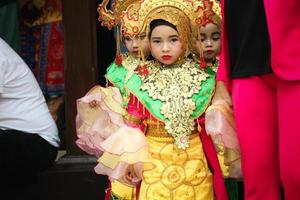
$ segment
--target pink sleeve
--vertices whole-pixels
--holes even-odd
[[[148,145],[147,140],[143,132],[139,128],[135,128],[125,125],[101,143],[101,147],[104,153],[102,155],[98,160],[98,165],[94,168],[96,173],[109,176],[111,180],[117,180],[122,181],[125,174],[126,170],[129,165],[133,165],[137,174],[141,174],[143,170],[143,163],[149,163],[150,165],[151,156],[148,149]],[[139,175],[134,182],[138,182],[142,179]]]
[[[95,86],[83,97],[76,101],[77,105],[76,128],[77,135],[78,139],[76,141],[77,146],[89,154],[99,157],[103,152],[100,145],[107,138],[117,130],[124,125],[123,112],[125,113],[125,109],[122,109],[122,103],[123,99],[118,89],[114,87],[103,88],[99,86]],[[90,102],[97,102],[97,106],[95,107],[90,106]]]
[[[224,10],[225,0],[222,0],[221,2],[222,20],[222,33],[221,38],[222,44],[220,56],[220,65],[218,69],[216,80],[223,81],[224,81],[229,92],[231,91],[231,82],[229,74],[229,56],[228,45],[227,34],[226,25],[225,14]]]
[[[101,145],[105,153],[98,159],[99,164],[95,167],[95,171],[99,174],[101,174],[109,176],[111,180],[125,181],[121,178],[125,176],[124,175],[128,166],[133,164],[134,169],[137,174],[142,174],[143,168],[143,164],[146,163],[150,164],[151,156],[148,149],[148,145],[147,140],[144,134],[144,127],[143,120],[150,114],[134,95],[131,95],[128,103],[127,114],[125,118],[125,125],[121,128],[109,138],[104,141]],[[141,180],[141,176],[136,177],[134,182],[137,183]]]

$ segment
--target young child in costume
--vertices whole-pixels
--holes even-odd
[[[122,64],[116,66],[116,62],[112,63],[108,69],[105,76],[109,83],[118,88],[120,91],[123,98],[123,104],[125,110],[129,99],[129,91],[125,87],[126,82],[128,81],[133,74],[135,69],[140,62],[141,54],[143,54],[144,58],[147,58],[150,53],[149,45],[149,41],[147,37],[146,38],[146,33],[140,33],[142,34],[131,37],[131,36],[122,35],[122,40],[127,50],[127,53],[121,55],[122,57]],[[136,191],[135,186],[125,184],[119,181],[115,180],[116,181],[111,181],[111,185],[110,190],[111,190],[110,199],[121,199],[125,200],[129,199],[132,200],[136,199]],[[94,101],[91,103],[94,104]]]
[[[232,200],[238,199],[238,186],[237,181],[231,178],[236,178],[240,179],[242,177],[240,163],[240,152],[235,129],[233,113],[232,109],[225,104],[221,104],[220,102],[215,102],[209,106],[206,112],[206,131],[212,138],[218,153],[218,157],[225,180],[226,185],[229,196]],[[193,55],[194,59],[199,62],[200,66],[209,66],[215,71],[217,71],[219,64],[218,56],[221,48],[221,32],[222,26],[220,6],[218,2],[211,0],[203,0],[208,10],[212,11],[208,15],[204,16],[199,26],[195,27],[194,33],[195,37],[195,49],[197,50]]]
[[[116,39],[117,43],[116,58],[114,62],[108,67],[107,72],[105,76],[108,81],[110,85],[117,87],[120,91],[125,101],[124,103],[126,104],[128,100],[128,93],[125,89],[124,86],[127,81],[134,72],[135,68],[139,64],[140,60],[147,58],[150,53],[149,46],[149,42],[145,32],[139,34],[135,34],[131,35],[125,34],[124,30],[125,24],[121,20],[122,13],[127,9],[129,5],[133,4],[138,1],[127,0],[123,1],[115,1],[113,5],[113,11],[108,11],[106,8],[109,1],[105,0],[99,6],[98,10],[99,16],[99,21],[102,21],[101,25],[109,28],[116,27],[117,31]],[[123,43],[127,50],[127,53],[121,54],[120,49],[120,38],[122,38]],[[122,33],[120,36],[120,32]],[[118,30],[121,29],[121,31]]]
[[[198,61],[200,65],[213,67],[212,68],[217,71],[218,64],[218,60],[217,58],[220,52],[221,44],[221,28],[222,20],[220,14],[220,7],[219,3],[214,0],[203,0],[207,8],[210,12],[202,18],[201,23],[196,24],[199,25],[194,28],[195,46],[196,51],[193,54],[193,58]]]
[[[201,1],[183,1],[171,0],[167,1],[156,0],[154,1],[142,1],[135,11],[129,9],[122,19],[124,21],[138,18],[132,26],[125,29],[128,34],[139,33],[146,29],[150,40],[151,53],[155,60],[144,62],[138,65],[133,74],[125,84],[130,94],[128,106],[124,124],[116,131],[110,135],[98,146],[103,153],[95,169],[96,173],[108,175],[111,180],[118,180],[128,184],[135,185],[142,181],[138,195],[140,199],[184,199],[188,200],[203,199],[227,199],[227,195],[222,174],[215,149],[212,141],[206,133],[204,123],[204,113],[213,95],[215,72],[209,67],[202,69],[196,61],[185,57],[193,47],[192,38],[191,24],[198,19],[193,16],[199,16],[199,12],[204,12]],[[199,9],[194,9],[196,4]]]
[[[131,36],[122,34],[122,40],[127,50],[127,52],[123,54],[117,54],[116,59],[109,67],[105,76],[109,83],[119,89],[125,101],[125,107],[126,105],[128,99],[128,93],[125,88],[125,84],[133,73],[135,69],[138,65],[140,63],[140,59],[142,59],[142,54],[144,59],[146,59],[150,53],[149,46],[149,42],[147,36],[146,38],[146,33],[140,33],[142,34]]]
[[[218,56],[220,52],[221,46],[221,32],[222,26],[221,16],[220,3],[214,0],[202,0],[208,11],[206,15],[202,17],[202,20],[197,24],[198,26],[193,29],[195,50],[192,54],[193,59],[197,61],[201,67],[210,67],[216,72],[218,68],[219,64]],[[226,160],[227,164],[222,167],[222,163],[224,164],[224,156],[220,156],[219,159],[223,159],[222,160],[221,166],[223,171],[224,176],[228,176],[236,178],[240,178],[241,176],[237,170],[236,172],[228,171],[228,166],[233,167],[229,163],[233,161],[239,160],[239,146],[237,140],[234,124],[234,121],[232,109],[226,105],[222,105],[219,103],[213,103],[208,109],[206,113],[208,119],[206,124],[207,132],[212,136],[218,150],[222,149],[228,151],[229,149],[235,151],[235,153],[230,153],[230,155],[226,155]],[[217,118],[224,120],[224,122],[216,122]],[[219,110],[221,112],[216,116],[215,110]],[[219,146],[223,144],[223,147]]]
[[[105,77],[110,82],[107,84],[114,87],[103,88],[97,85],[89,91],[83,98],[79,99],[77,103],[78,107],[77,126],[78,139],[76,142],[79,147],[88,153],[99,157],[100,153],[98,146],[105,137],[99,133],[99,127],[103,128],[105,125],[105,134],[108,135],[112,131],[119,127],[119,123],[123,122],[123,117],[126,113],[129,94],[126,90],[124,86],[127,81],[131,76],[142,58],[147,58],[150,52],[148,39],[145,33],[131,36],[123,34],[120,36],[119,29],[120,19],[119,17],[122,13],[133,1],[116,1],[113,6],[113,11],[107,12],[106,7],[109,1],[105,0],[99,6],[98,10],[99,14],[99,20],[102,21],[102,25],[106,26],[110,29],[113,27],[117,27],[117,53],[115,61],[108,67]],[[130,186],[115,180],[110,183],[110,194],[113,199],[119,198],[122,199],[135,199],[135,186]],[[120,37],[121,37],[127,52],[123,54],[120,53]],[[99,107],[104,108],[107,110],[113,111],[114,115],[105,111],[98,109]],[[107,103],[104,105],[100,105],[102,100]],[[113,119],[113,123],[109,123],[111,116]],[[110,199],[109,195],[107,195],[107,199]],[[122,30],[122,22],[121,24],[121,32]]]

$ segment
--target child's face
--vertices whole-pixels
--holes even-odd
[[[174,63],[181,57],[183,53],[182,42],[181,42],[177,31],[169,26],[165,25],[159,25],[152,30],[152,32],[150,40],[150,47],[151,53],[154,58],[160,62],[165,65],[169,65]]]
[[[139,37],[141,41],[141,45],[145,58],[147,58],[150,53],[149,42],[148,38],[146,37],[146,33],[143,33],[139,36],[134,36],[133,38],[129,36],[124,36],[123,40],[124,42],[124,44],[129,53],[136,57],[138,56],[139,50]]]
[[[204,58],[206,62],[212,62],[216,57],[219,54],[221,45],[221,35],[220,31],[216,25],[212,23],[208,23],[200,28],[200,37],[204,54]],[[201,44],[199,40],[200,39],[196,40],[196,48],[198,52],[200,52],[200,48],[199,50]]]

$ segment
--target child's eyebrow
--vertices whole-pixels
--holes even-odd
[[[152,41],[154,39],[161,39],[161,37],[151,37]]]

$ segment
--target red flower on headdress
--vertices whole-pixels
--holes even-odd
[[[118,66],[122,65],[122,56],[123,55],[119,54],[117,56],[116,54],[115,62]]]
[[[209,0],[203,0],[204,7],[204,11],[202,16],[200,20],[199,18],[197,21],[198,25],[201,25],[202,26],[212,22],[212,21],[211,17],[215,15],[215,13],[213,11],[213,2],[212,2]]]
[[[137,72],[140,76],[144,76],[149,74],[149,71],[147,67],[147,64],[142,64],[138,65],[134,71]]]

